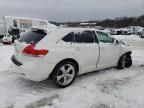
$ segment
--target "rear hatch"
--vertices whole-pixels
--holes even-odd
[[[39,40],[41,40],[47,35],[47,31],[42,29],[32,28],[30,30],[22,35],[21,36],[19,40],[15,40],[14,46],[15,50],[15,54],[14,54],[16,59],[20,62],[22,63],[26,60],[28,60],[26,59],[31,60],[29,59],[33,57],[30,57],[30,56],[29,52],[25,50],[27,48],[27,49],[32,47],[34,48],[37,43],[41,41]],[[24,49],[26,53],[27,54],[22,53],[24,52]]]

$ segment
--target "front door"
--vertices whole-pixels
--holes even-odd
[[[116,44],[114,41],[114,39],[107,34],[99,31],[97,31],[97,35],[100,43],[99,42],[100,48],[100,57],[97,67],[98,69],[102,69],[110,67],[116,66],[120,55],[120,45]]]

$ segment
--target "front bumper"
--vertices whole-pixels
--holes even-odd
[[[52,64],[50,64],[42,62],[38,63],[39,62],[31,62],[25,63],[23,64],[18,61],[14,55],[11,57],[12,62],[15,64],[16,68],[16,72],[20,74],[20,75],[26,79],[28,79],[34,81],[42,81],[47,79],[52,71],[53,71],[54,65]]]

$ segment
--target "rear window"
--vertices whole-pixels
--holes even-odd
[[[37,43],[47,35],[46,31],[44,30],[35,29],[31,29],[31,30],[27,32],[22,35],[21,36],[19,40],[21,42],[31,43],[32,42]]]

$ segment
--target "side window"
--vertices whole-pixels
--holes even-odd
[[[68,42],[74,42],[73,39],[74,32],[73,34],[73,32],[66,35],[66,36],[62,38],[63,41]]]
[[[76,44],[77,43],[94,43],[94,37],[92,32],[90,31],[84,31],[82,32],[78,32],[74,34]]]
[[[108,43],[113,43],[114,41],[114,39],[108,36],[108,34],[101,32],[97,31],[99,41],[101,42]]]

